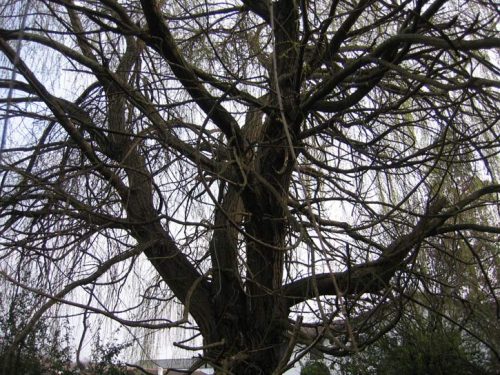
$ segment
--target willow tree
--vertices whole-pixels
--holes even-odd
[[[499,88],[497,13],[492,1],[378,1],[372,0],[268,1],[129,0],[42,0],[31,2],[10,0],[2,6],[0,35],[2,107],[5,141],[2,150],[0,217],[2,279],[39,296],[32,323],[57,304],[70,304],[86,313],[101,314],[126,326],[165,330],[178,325],[198,331],[203,340],[178,344],[203,350],[202,358],[224,374],[280,374],[292,360],[313,347],[330,355],[344,355],[367,346],[396,324],[406,300],[420,290],[466,301],[470,287],[467,277],[443,278],[428,256],[448,258],[447,263],[472,267],[477,287],[488,296],[482,302],[500,310],[496,299],[498,254]],[[184,314],[176,320],[164,309],[151,316],[151,306],[182,303]],[[130,278],[139,279],[137,291],[123,292]],[[28,269],[35,282],[23,284],[21,275]],[[446,243],[460,241],[460,254]],[[21,343],[30,323],[15,341]],[[146,259],[152,267],[142,275]]]

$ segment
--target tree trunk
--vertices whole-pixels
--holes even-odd
[[[275,308],[273,314],[269,315],[264,310],[254,315],[250,314],[246,317],[233,322],[227,321],[221,321],[217,331],[217,335],[222,335],[224,345],[206,353],[209,360],[216,365],[216,374],[241,374],[256,375],[271,374],[279,365],[286,350],[287,344],[285,337],[287,318],[286,314],[279,308]]]

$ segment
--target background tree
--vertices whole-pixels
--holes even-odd
[[[346,355],[371,344],[398,322],[408,298],[420,288],[427,294],[442,290],[447,299],[469,301],[472,277],[455,277],[452,284],[429,259],[445,259],[452,270],[467,262],[485,304],[491,306],[499,319],[498,284],[499,186],[498,67],[497,12],[493,3],[480,1],[305,1],[197,1],[42,0],[33,2],[11,0],[2,4],[0,36],[3,131],[0,212],[2,278],[41,299],[41,305],[12,343],[14,348],[53,305],[62,303],[82,309],[84,321],[89,314],[101,314],[127,327],[155,330],[179,327],[196,331],[192,341],[177,344],[183,347],[203,350],[203,357],[221,373],[248,374],[280,373],[312,347],[331,355]],[[27,260],[38,281],[28,286],[18,276]],[[499,357],[497,344],[465,322],[461,328],[473,331]],[[183,313],[176,317],[165,306],[183,305]],[[305,349],[294,354],[296,343]]]
[[[496,374],[499,367],[498,360],[489,356],[489,352],[479,341],[442,317],[443,312],[424,310],[418,305],[412,305],[405,313],[394,329],[374,344],[361,352],[349,357],[336,358],[334,367],[339,375],[364,374],[385,375],[398,374],[402,375],[411,374],[456,374],[469,375],[478,374],[491,375]],[[496,319],[489,323],[495,325]]]

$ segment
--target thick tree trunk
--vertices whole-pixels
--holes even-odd
[[[286,350],[287,344],[285,336],[287,317],[275,308],[274,316],[269,316],[264,311],[256,315],[248,315],[246,319],[240,319],[236,322],[220,322],[216,335],[223,335],[224,345],[207,352],[208,359],[216,365],[216,374],[241,374],[256,375],[271,374],[279,365]]]

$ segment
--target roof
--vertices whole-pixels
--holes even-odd
[[[136,364],[141,367],[146,368],[160,367],[165,369],[169,369],[188,370],[197,363],[200,359],[196,357],[191,358],[187,358],[165,359],[160,359],[142,360],[137,362]],[[199,367],[207,368],[207,365],[203,365]]]

